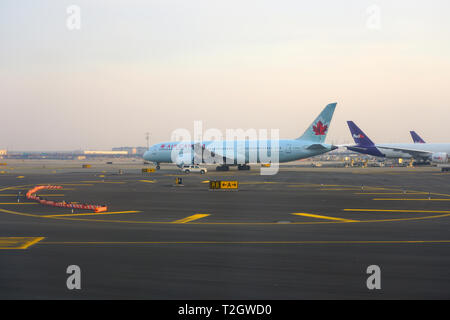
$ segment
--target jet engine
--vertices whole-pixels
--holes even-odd
[[[440,152],[442,153],[433,153],[431,158],[433,163],[447,163],[449,158],[447,153],[446,153]]]

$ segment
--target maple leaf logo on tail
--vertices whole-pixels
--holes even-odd
[[[316,125],[313,125],[313,130],[315,133],[315,135],[325,135],[328,129],[328,125],[324,125],[320,120]]]

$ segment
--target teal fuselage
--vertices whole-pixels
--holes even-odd
[[[222,156],[227,159],[227,164],[232,164],[229,160],[234,160],[233,164],[248,163],[268,163],[267,158],[276,158],[274,152],[278,152],[278,162],[281,163],[307,158],[325,153],[335,149],[334,146],[327,144],[316,144],[313,142],[302,140],[280,140],[276,149],[276,144],[269,140],[256,140],[252,141],[247,140],[245,141],[205,141],[200,144],[203,148],[213,153],[213,154]],[[172,163],[172,151],[177,152],[181,149],[186,148],[193,148],[194,142],[189,143],[179,142],[166,142],[153,145],[149,149],[144,155],[145,160],[157,163]]]

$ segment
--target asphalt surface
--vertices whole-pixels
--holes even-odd
[[[195,174],[183,175],[173,167],[163,167],[160,172],[140,174],[141,163],[95,164],[89,169],[82,169],[79,163],[56,162],[49,164],[14,163],[0,178],[0,299],[345,299],[349,298],[364,299],[450,299],[450,175],[441,173],[435,168],[308,168],[292,166],[284,167],[276,176],[260,176],[258,168],[247,172],[232,171],[224,173],[211,171],[204,175]],[[64,190],[45,190],[38,192],[46,198],[93,204],[108,204],[108,211],[104,214],[94,214],[90,211],[55,208],[33,203],[23,197],[26,191],[39,184],[62,185]],[[209,191],[207,180],[238,180],[240,191]],[[77,264],[81,269],[81,290],[68,290],[66,267]],[[368,290],[366,281],[369,276],[366,272],[369,265],[378,265],[381,270],[381,290]],[[182,177],[184,186],[174,186],[176,177]],[[20,190],[20,205],[16,197]]]

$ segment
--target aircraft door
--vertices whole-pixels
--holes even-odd
[[[291,144],[287,144],[286,147],[286,153],[288,154],[292,152],[292,145]]]

